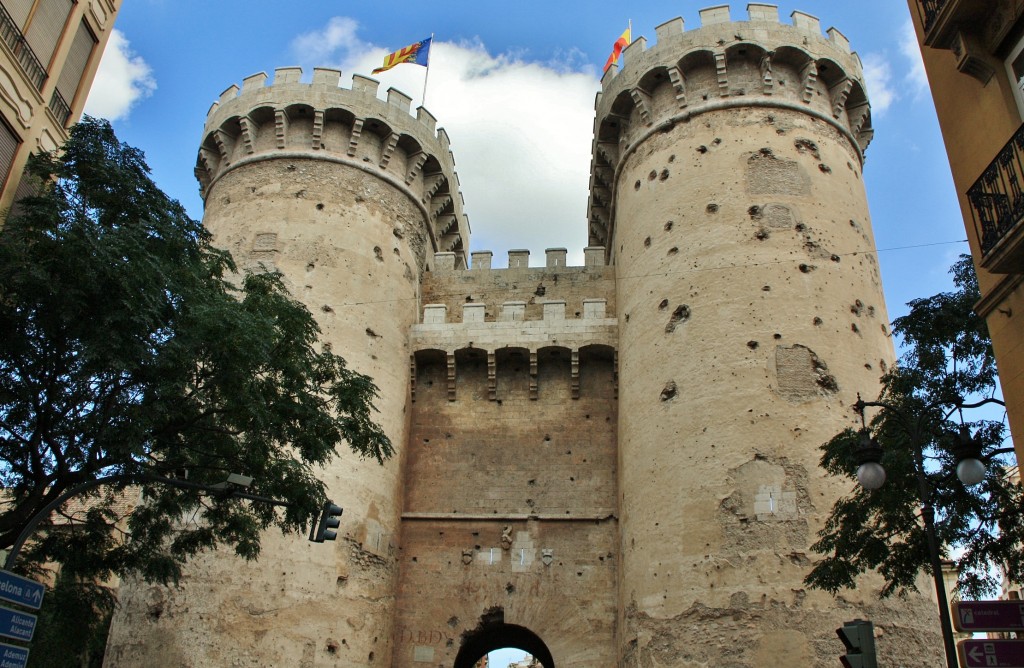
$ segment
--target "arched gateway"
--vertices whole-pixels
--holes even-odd
[[[467,634],[455,660],[454,668],[473,668],[482,657],[492,651],[506,647],[513,647],[527,652],[540,661],[544,668],[554,668],[555,664],[549,650],[539,636],[524,627],[508,624],[494,624]]]

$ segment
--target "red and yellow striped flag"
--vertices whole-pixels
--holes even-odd
[[[606,72],[612,65],[617,63],[622,52],[631,42],[631,28],[627,28],[614,43],[612,52],[607,61],[602,72]]]
[[[407,63],[411,63],[426,66],[428,63],[428,56],[432,38],[428,38],[403,48],[386,56],[382,67],[377,68],[372,71],[372,74],[377,74],[388,70],[400,64]]]

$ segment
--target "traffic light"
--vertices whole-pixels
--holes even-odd
[[[846,654],[839,659],[845,668],[877,668],[874,640],[873,624],[869,621],[861,620],[846,621],[841,628],[835,630],[846,649]]]
[[[311,541],[320,543],[328,540],[332,541],[336,539],[337,533],[334,529],[338,528],[340,524],[340,517],[343,513],[343,509],[329,500],[324,502],[318,523],[314,524],[311,528],[309,539]]]

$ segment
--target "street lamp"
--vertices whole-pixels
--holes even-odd
[[[869,406],[883,408],[902,419],[913,450],[914,466],[921,506],[921,515],[926,533],[930,564],[937,595],[947,668],[958,668],[957,654],[942,571],[941,558],[934,523],[935,513],[931,502],[932,490],[925,473],[923,450],[924,441],[923,434],[924,430],[923,417],[914,420],[896,406],[883,402],[865,402],[858,397],[853,409],[861,415],[862,425],[859,446],[854,454],[858,463],[857,478],[862,487],[870,491],[878,489],[884,484],[886,477],[885,469],[881,464],[882,448],[867,428],[864,418],[864,409]],[[981,445],[965,425],[961,425],[953,451],[957,464],[957,477],[966,485],[974,485],[983,481],[986,474],[986,466],[981,460]]]

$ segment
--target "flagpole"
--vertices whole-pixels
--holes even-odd
[[[429,74],[430,61],[433,49],[433,42],[434,34],[432,31],[430,39],[430,47],[428,51],[426,69],[424,80],[423,91],[421,99],[421,106],[425,108],[427,85]]]

